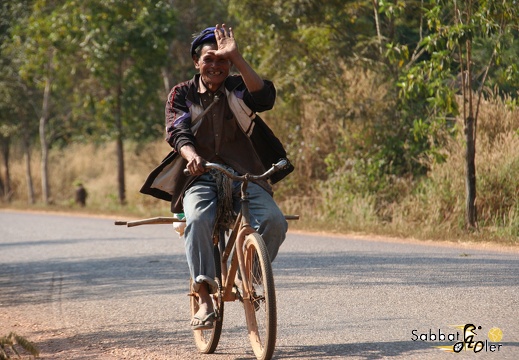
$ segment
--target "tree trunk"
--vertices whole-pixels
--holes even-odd
[[[125,186],[125,179],[124,156],[124,146],[122,137],[119,134],[116,141],[118,167],[117,165],[118,173],[118,178],[119,200],[121,205],[126,205]]]
[[[472,67],[472,42],[470,39],[466,41],[466,78],[463,97],[467,102],[468,110],[465,120],[466,154],[466,222],[468,230],[477,230],[476,188],[476,170],[475,165],[476,143],[476,128],[477,118],[474,117],[474,100],[472,88],[472,78],[473,74]],[[470,10],[472,6],[470,2],[468,18],[471,18]]]
[[[118,81],[116,99],[115,120],[117,136],[116,140],[117,162],[119,198],[120,204],[122,205],[126,204],[125,185],[125,177],[124,154],[124,145],[123,141],[124,137],[123,131],[122,116],[122,107],[121,103],[122,99],[122,62],[119,65]]]
[[[379,17],[379,7],[378,0],[373,0],[373,6],[374,14],[375,24],[377,35],[379,51],[382,56],[383,53],[382,40],[382,36],[380,28]]]
[[[23,139],[24,147],[25,170],[27,185],[27,195],[29,204],[35,204],[35,197],[33,181],[32,182],[31,161],[30,144],[28,136],[24,136],[24,141]]]
[[[47,64],[47,72],[44,92],[43,97],[43,102],[41,115],[39,123],[39,131],[41,150],[41,173],[42,195],[42,200],[47,206],[50,202],[50,189],[48,177],[48,144],[46,136],[46,125],[48,121],[50,105],[51,85],[52,81],[51,74],[52,70],[53,52],[51,52],[49,56],[49,60]]]
[[[477,219],[476,196],[476,179],[475,156],[476,151],[475,146],[475,120],[470,114],[466,120],[465,128],[466,146],[466,222],[469,229],[473,230],[477,228]]]
[[[3,197],[5,193],[4,190],[4,186],[1,174],[0,175],[0,195]]]
[[[11,182],[10,175],[9,159],[10,149],[10,137],[5,137],[7,138],[3,138],[2,145],[2,151],[4,166],[5,176],[3,186],[4,191],[3,192],[3,196],[5,201],[10,202],[12,198]]]

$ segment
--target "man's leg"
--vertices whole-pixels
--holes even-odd
[[[214,252],[212,234],[216,212],[216,187],[214,182],[209,174],[205,174],[185,191],[183,205],[186,218],[186,226],[184,235],[187,260],[191,276],[194,281],[193,290],[199,293],[200,299],[199,304],[200,308],[191,324],[194,326],[199,325],[204,318],[213,311],[213,309],[210,293],[214,292],[216,284],[214,280],[215,276]]]
[[[285,239],[288,226],[286,219],[272,197],[265,190],[255,183],[249,183],[247,190],[249,194],[250,204],[251,224],[258,232],[262,237],[267,247],[271,261],[273,261],[277,255],[279,248]]]

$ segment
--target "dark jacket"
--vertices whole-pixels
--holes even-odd
[[[192,79],[176,86],[171,91],[168,97],[168,102],[166,106],[166,121],[167,141],[174,148],[156,169],[152,171],[139,192],[148,194],[161,199],[172,202],[172,213],[182,212],[182,203],[183,193],[196,177],[183,175],[183,171],[187,163],[180,155],[178,151],[183,145],[196,143],[195,136],[191,131],[191,117],[190,108],[192,104],[201,104],[197,89],[199,74]],[[272,164],[283,158],[286,158],[286,152],[280,141],[262,119],[256,115],[253,120],[254,126],[249,138],[265,169],[270,168]],[[229,76],[225,83],[226,89],[239,95],[246,105],[254,112],[267,110],[272,107],[275,97],[275,90],[271,82],[265,81],[266,88],[257,93],[251,94],[247,90],[241,76]],[[290,163],[287,168],[276,173],[269,179],[271,184],[278,182],[294,170]]]

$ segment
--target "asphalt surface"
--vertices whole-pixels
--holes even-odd
[[[499,251],[462,245],[448,245],[290,232],[273,266],[278,300],[278,336],[275,359],[519,359],[519,251],[511,249]],[[41,359],[254,359],[247,339],[243,309],[239,303],[227,303],[222,338],[214,355],[197,355],[189,327],[188,274],[183,243],[168,225],[150,225],[131,228],[113,226],[114,219],[0,211],[0,337],[14,331],[32,341],[41,349]],[[453,325],[475,324],[474,342],[480,341],[485,346],[476,354],[472,348],[455,355],[436,347],[450,347],[464,339],[463,330]],[[491,328],[500,328],[503,338],[488,337]]]

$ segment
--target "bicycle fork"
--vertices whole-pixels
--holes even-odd
[[[250,288],[248,285],[251,281],[248,277],[245,267],[244,244],[246,236],[255,232],[249,221],[250,216],[248,195],[246,191],[248,183],[248,181],[244,181],[241,185],[241,215],[238,220],[237,225],[233,230],[233,233],[238,233],[234,239],[230,239],[224,252],[222,260],[222,265],[226,268],[221,274],[228,274],[228,278],[224,279],[225,288],[224,293],[224,301],[235,301],[238,295],[232,292],[232,288],[234,284],[234,280],[239,269],[241,277],[243,294],[241,294],[243,300],[247,300],[251,299]],[[232,251],[234,247],[234,254],[231,261],[229,272],[226,271],[227,260]]]

